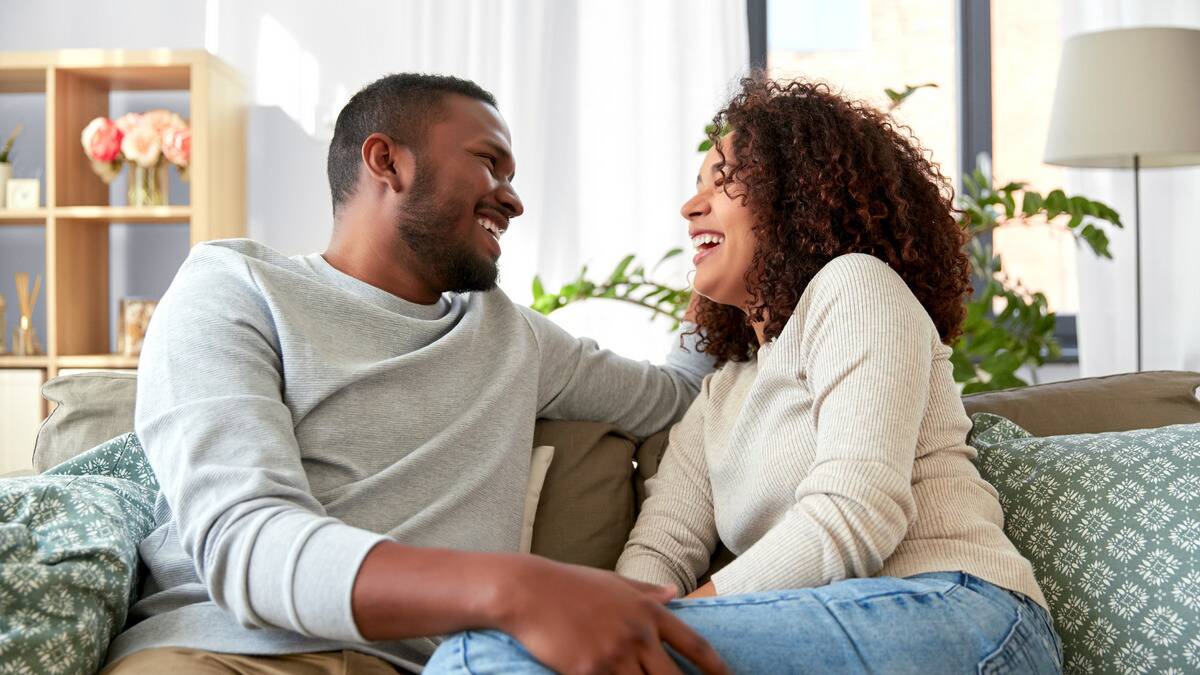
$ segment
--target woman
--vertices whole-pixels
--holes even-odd
[[[699,397],[678,425],[616,571],[637,580],[676,586],[688,599],[672,603],[673,612],[704,636],[736,672],[882,672],[887,673],[1060,672],[1061,647],[1030,565],[1004,536],[997,492],[979,477],[966,439],[970,426],[953,380],[949,346],[961,331],[970,271],[945,180],[919,146],[882,113],[834,95],[823,85],[752,78],[716,117],[714,129],[732,129],[710,150],[701,167],[697,193],[681,208],[694,243],[701,346],[724,366],[706,380]],[[739,556],[697,588],[719,540]]]

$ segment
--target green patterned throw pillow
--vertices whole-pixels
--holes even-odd
[[[124,626],[138,565],[137,544],[154,528],[153,507],[157,487],[135,436],[126,433],[38,476],[0,480],[0,673],[93,673],[103,662],[110,639]]]
[[[998,490],[1008,537],[1032,563],[1064,644],[1066,673],[1200,673],[1200,508],[1200,425],[1178,425],[1143,430],[1037,438],[1003,417],[980,412],[973,416],[974,426],[968,442],[980,451],[978,463],[982,476]]]

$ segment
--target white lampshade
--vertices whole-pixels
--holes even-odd
[[[1131,168],[1136,154],[1142,167],[1168,167],[1200,164],[1200,30],[1156,27],[1111,30],[1078,35],[1065,40],[1055,94],[1044,160],[1048,164],[1078,167]]]

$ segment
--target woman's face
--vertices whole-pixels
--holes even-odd
[[[688,222],[695,254],[693,260],[696,270],[693,286],[699,294],[713,301],[745,310],[751,300],[745,280],[755,252],[755,240],[752,230],[754,219],[751,210],[741,202],[739,185],[721,185],[721,175],[715,169],[720,157],[715,147],[706,154],[697,179],[697,193],[682,206],[681,213]],[[732,167],[732,133],[722,138],[720,146],[727,159],[726,175]]]

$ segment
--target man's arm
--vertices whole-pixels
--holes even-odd
[[[226,249],[200,246],[190,255],[158,308],[147,337],[140,364],[135,426],[174,517],[181,543],[213,600],[245,626],[271,626],[330,639],[361,640],[348,601],[356,572],[364,557],[384,537],[332,519],[311,493],[293,430],[293,416],[282,400],[282,369],[272,316],[242,257]]]
[[[539,416],[555,419],[583,420],[608,422],[636,436],[644,437],[663,429],[681,418],[697,394],[703,377],[713,371],[713,360],[696,349],[697,336],[687,334],[693,327],[686,323],[681,334],[672,337],[672,346],[662,366],[631,360],[601,348],[591,339],[574,337],[542,315],[520,307],[537,341],[541,358],[541,371],[539,375]]]
[[[675,672],[660,641],[665,641],[709,672],[725,672],[713,650],[662,606],[673,593],[602,572],[515,554],[485,554],[407,546],[329,517],[309,489],[289,409],[284,404],[282,370],[271,314],[243,260],[228,251],[197,247],[157,309],[140,362],[136,427],[176,522],[180,540],[214,602],[247,626],[276,627],[307,635],[354,642],[436,635],[468,628],[501,628],[518,638],[542,661],[568,673],[634,658],[650,672]]]

